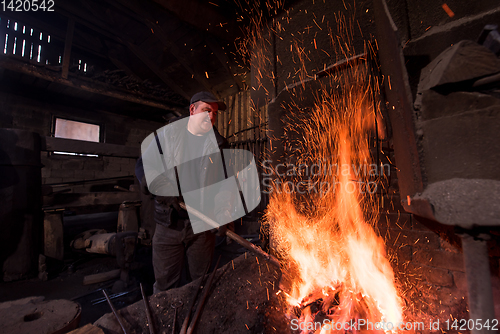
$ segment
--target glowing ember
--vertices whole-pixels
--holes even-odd
[[[376,184],[374,176],[381,174],[379,167],[371,161],[369,150],[369,138],[373,136],[377,127],[373,88],[378,86],[371,82],[367,62],[357,57],[342,73],[342,81],[329,86],[338,88],[332,92],[324,89],[313,110],[307,114],[295,115],[291,119],[301,118],[304,122],[291,122],[287,131],[301,138],[292,146],[300,148],[296,155],[296,163],[288,166],[286,172],[276,170],[277,174],[282,176],[275,184],[266,215],[266,219],[274,248],[283,259],[285,280],[289,286],[285,293],[290,317],[298,316],[303,324],[309,324],[327,319],[329,325],[322,328],[302,326],[302,333],[327,333],[377,329],[362,324],[386,322],[396,329],[402,318],[402,306],[395,286],[393,271],[385,254],[384,241],[374,232],[374,226],[378,220],[378,209],[375,196]],[[343,328],[336,328],[334,324],[343,324]],[[358,325],[345,328],[346,323]]]

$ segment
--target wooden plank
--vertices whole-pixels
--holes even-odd
[[[229,96],[229,103],[227,104],[228,108],[227,112],[224,115],[224,137],[227,138],[228,138],[229,134],[229,123],[231,115],[231,113],[234,107],[234,96]]]
[[[43,197],[43,206],[45,211],[53,210],[61,208],[70,208],[91,206],[120,204],[126,201],[140,201],[140,194],[136,192],[96,192],[94,193],[74,193],[56,194]]]
[[[248,128],[252,125],[249,125],[248,116],[247,114],[249,109],[249,104],[248,91],[243,91],[242,93],[244,97],[243,102],[242,115],[242,119],[243,123],[242,124],[242,128],[243,130]],[[242,140],[246,140],[251,138],[249,138],[249,134],[246,130],[242,135]]]
[[[121,145],[85,141],[61,138],[49,137],[42,137],[42,141],[41,150],[50,152],[55,151],[78,153],[93,154],[105,156],[136,158],[140,157],[140,148]]]
[[[74,31],[75,24],[75,20],[72,18],[68,18],[68,22],[66,34],[65,44],[63,56],[62,73],[62,78],[64,79],[68,79],[69,68],[70,64],[71,51],[73,35]]]
[[[57,213],[45,213],[44,216],[44,255],[58,260],[63,261],[64,259],[64,249],[63,236],[64,232],[63,229],[62,212]]]
[[[242,124],[241,114],[243,110],[243,105],[244,101],[243,100],[244,96],[241,91],[240,93],[239,91],[238,96],[239,98],[237,111],[236,116],[236,122],[234,125],[234,133],[238,133],[238,134],[235,139],[240,141],[243,134],[237,132],[240,132],[242,128]]]
[[[83,281],[83,285],[89,285],[106,281],[120,277],[121,269],[116,269],[114,270],[102,273],[95,274],[84,276]]]
[[[238,111],[238,94],[236,94],[233,96],[232,107],[230,111],[228,123],[228,136],[234,134],[234,129],[236,116],[235,116]]]
[[[104,333],[102,329],[89,323],[89,324],[86,325],[80,328],[74,330],[66,334],[104,334]]]

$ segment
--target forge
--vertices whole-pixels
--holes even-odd
[[[0,12],[0,40],[4,46],[0,61],[1,137],[6,144],[0,150],[0,168],[5,176],[0,191],[2,198],[2,284],[36,276],[43,282],[75,274],[88,254],[116,258],[116,266],[85,272],[90,296],[109,285],[121,307],[117,312],[129,333],[179,333],[183,320],[201,308],[193,333],[345,334],[350,333],[490,333],[500,329],[500,12],[498,0],[467,1],[399,0],[264,0],[260,1],[62,0],[53,16],[40,13]],[[250,206],[244,195],[245,216],[236,218],[237,231],[249,246],[262,245],[264,256],[231,247],[218,239],[216,251],[225,255],[224,264],[198,281],[148,297],[152,321],[139,295],[139,282],[151,293],[154,280],[151,251],[155,230],[154,195],[141,192],[135,172],[143,141],[168,123],[188,115],[191,95],[207,90],[227,105],[227,112],[219,112],[215,125],[235,152],[251,151],[252,172],[236,170],[238,182],[259,186]],[[113,334],[123,332],[113,313],[94,309],[94,330]],[[61,125],[78,123],[93,136],[74,136],[61,130]],[[120,298],[119,293],[131,293],[124,304]],[[255,189],[239,185],[241,194]],[[182,283],[189,281],[189,273],[183,272]],[[86,299],[68,293],[64,298]]]
[[[263,181],[269,196],[262,227],[270,252],[281,260],[281,271],[255,276],[254,262],[241,272],[222,269],[214,298],[233,298],[234,282],[246,280],[254,287],[244,295],[252,300],[255,310],[244,309],[246,330],[255,333],[403,333],[458,332],[487,333],[498,327],[494,299],[498,292],[498,185],[499,81],[500,65],[497,32],[488,22],[498,16],[498,8],[480,16],[407,39],[408,46],[402,44],[402,18],[390,16],[400,7],[383,0],[338,11],[323,33],[317,13],[333,13],[335,5],[298,3],[293,9],[265,24],[256,24],[246,47],[252,65],[252,102],[256,108],[268,108],[271,139],[267,157],[263,164]],[[228,309],[222,308],[218,317],[209,313],[199,324],[206,332],[237,333],[246,331]],[[309,19],[320,28],[312,37],[302,28],[298,38],[294,33]],[[312,52],[329,43],[329,66],[325,66],[324,55]],[[250,278],[267,281],[266,289],[255,284]],[[162,296],[170,303],[177,291]],[[426,50],[428,58],[422,59],[419,47]],[[376,35],[363,36],[363,31],[377,31]],[[362,20],[372,10],[373,20]],[[246,260],[238,259],[238,266],[247,266]],[[474,33],[467,30],[472,26],[478,27]],[[225,281],[224,272],[233,274]]]

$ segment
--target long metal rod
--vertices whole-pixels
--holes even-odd
[[[115,299],[130,293],[136,290],[134,288],[134,290],[123,292],[115,294],[110,295],[109,298],[110,300]],[[107,299],[103,297],[104,298],[100,298],[92,300],[91,299],[91,304],[94,305],[96,305],[105,302]]]
[[[186,334],[186,333],[189,323],[191,312],[193,308],[196,301],[196,299],[204,281],[209,269],[209,267],[208,266],[204,274],[201,278],[196,290],[189,305],[187,313],[186,318],[185,318],[180,331],[180,334]]]
[[[200,315],[202,309],[210,291],[213,280],[217,271],[221,256],[219,256],[219,258],[212,274],[211,274],[209,279],[204,289],[204,292],[202,297],[199,302],[195,313],[193,317],[193,319],[187,331],[187,334],[192,334],[195,327],[198,319]]]
[[[118,322],[124,334],[128,334],[120,317],[113,305],[108,295],[104,289],[103,288],[103,293],[110,307]]]
[[[152,319],[151,311],[150,308],[149,303],[146,296],[144,292],[142,283],[140,283],[140,288],[144,303],[146,316],[147,316],[148,325],[150,334],[156,334],[156,333]]]
[[[228,237],[249,250],[263,257],[272,264],[278,268],[282,267],[281,266],[277,258],[265,252],[261,249],[253,244],[244,239],[237,234],[227,229],[226,235]],[[182,208],[193,214],[214,228],[219,230],[220,225],[210,218],[206,216],[197,210],[189,206],[182,202],[179,203],[181,209]]]

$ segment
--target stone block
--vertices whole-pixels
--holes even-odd
[[[61,169],[62,167],[62,162],[64,162],[60,160],[59,157],[55,158],[53,156],[49,156],[48,159],[46,159],[42,160],[42,162],[47,168],[54,169]]]
[[[463,272],[453,271],[451,272],[454,280],[455,285],[459,290],[463,291],[467,291],[467,283],[466,274]]]
[[[52,175],[53,177],[66,178],[71,178],[75,177],[75,170],[71,169],[58,169],[56,170],[52,170]]]
[[[460,249],[456,246],[453,245],[446,240],[442,238],[439,238],[440,246],[443,250],[455,253],[460,253]]]
[[[387,232],[383,236],[387,247],[396,248],[400,247],[402,245],[408,245],[407,238],[405,235],[404,231],[387,230]]]
[[[414,260],[419,264],[428,266],[456,271],[464,272],[464,268],[463,257],[461,253],[456,253],[448,252],[440,250],[435,250],[417,249],[414,255]]]
[[[84,168],[84,164],[85,160],[81,159],[73,159],[69,160],[62,162],[62,169],[75,170],[81,170]]]
[[[391,213],[406,212],[401,204],[401,199],[399,195],[400,194],[389,194],[384,196],[383,197],[383,201],[381,209],[381,211],[388,213]]]
[[[120,165],[120,171],[126,172],[130,174],[135,174],[135,165],[130,165],[126,164],[128,165]]]
[[[437,290],[437,296],[440,304],[447,306],[453,306],[458,304],[467,297],[464,293],[463,291],[459,291],[458,289],[454,288],[443,287],[438,289]]]
[[[398,248],[396,254],[400,263],[406,263],[412,260],[412,254],[413,250],[412,247],[408,246],[402,246]]]
[[[118,162],[112,161],[105,161],[104,164],[104,170],[107,171],[119,171],[121,170],[121,166]]]
[[[453,278],[447,269],[443,269],[425,266],[422,266],[421,268],[423,276],[428,283],[439,286],[444,287],[449,287],[453,286]]]
[[[386,226],[387,228],[401,230],[410,230],[412,227],[411,218],[411,214],[404,213],[398,212],[400,213],[384,213],[380,215],[379,224],[381,226]]]
[[[63,178],[59,177],[51,177],[43,179],[44,182],[42,183],[46,184],[50,184],[61,183],[63,182]]]
[[[41,174],[42,178],[47,178],[51,176],[51,169],[45,167],[41,169]]]
[[[92,170],[82,170],[78,172],[78,176],[82,178],[84,180],[91,180],[95,179],[96,171]]]
[[[88,158],[86,161],[85,159],[84,168],[86,170],[103,171],[104,169],[104,163],[102,159],[98,158]]]
[[[414,218],[416,217],[414,216],[412,216],[412,228],[413,230],[426,231],[430,231],[430,229],[425,225],[418,220]]]
[[[76,182],[83,181],[83,180],[78,174],[77,176],[79,177],[71,177],[65,178],[64,177],[63,182]]]
[[[406,239],[410,245],[417,248],[432,249],[439,249],[440,245],[439,240],[439,236],[433,232],[427,231],[405,231]]]

